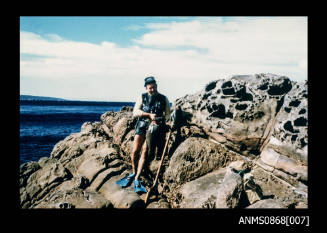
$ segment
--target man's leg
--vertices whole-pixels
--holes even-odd
[[[147,145],[145,142],[142,147],[142,150],[140,158],[138,163],[137,172],[135,178],[135,180],[138,180],[139,177],[143,168],[144,162],[145,162],[145,158],[147,153]]]
[[[145,135],[135,135],[134,142],[133,150],[131,156],[131,158],[132,170],[135,175],[136,173],[139,161],[139,153],[145,140]]]
[[[136,134],[135,137],[133,149],[131,156],[132,166],[133,174],[128,175],[128,176],[123,178],[120,180],[116,181],[116,185],[117,184],[123,187],[127,187],[133,180],[136,174],[139,155],[139,152],[145,140],[145,136],[144,135],[140,135]]]

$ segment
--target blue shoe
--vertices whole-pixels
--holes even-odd
[[[147,193],[147,189],[143,186],[139,180],[134,180],[134,191],[139,194],[142,193]]]
[[[117,184],[123,187],[124,188],[130,185],[134,179],[135,175],[134,173],[130,175],[128,174],[123,178],[117,181],[116,180],[116,184]]]

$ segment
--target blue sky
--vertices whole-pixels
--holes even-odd
[[[21,17],[20,24],[20,29],[24,31],[28,31],[43,35],[52,34],[59,34],[62,38],[75,41],[84,41],[92,43],[99,44],[104,41],[110,41],[118,44],[122,46],[127,46],[132,44],[131,39],[139,37],[151,30],[144,26],[149,23],[164,23],[174,21],[179,22],[191,20],[191,17],[170,17],[128,16],[115,16],[107,17],[109,16],[77,17],[62,16],[58,17],[33,17],[29,16],[27,17]]]
[[[20,17],[20,94],[47,96],[78,100],[125,101],[134,101],[140,93],[144,92],[143,81],[145,77],[151,75],[157,78],[160,92],[167,95],[171,102],[175,99],[201,90],[205,84],[213,80],[239,74],[271,73],[288,76],[291,80],[301,82],[307,79],[307,17],[139,17],[122,17],[115,16],[111,17]]]

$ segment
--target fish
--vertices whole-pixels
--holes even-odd
[[[156,146],[155,142],[156,134],[158,129],[158,125],[154,124],[156,123],[151,122],[146,133],[146,142],[148,150],[148,156],[151,158],[153,158],[155,154],[155,146]]]

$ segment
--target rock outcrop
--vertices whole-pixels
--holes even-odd
[[[20,166],[20,199],[22,208],[197,208],[307,208],[308,127],[307,90],[306,83],[296,83],[286,77],[269,74],[235,76],[211,82],[200,91],[194,94],[185,96],[176,100],[175,105],[181,107],[183,117],[180,126],[172,131],[158,184],[146,206],[144,202],[145,195],[134,194],[133,187],[122,189],[114,182],[132,171],[130,157],[133,144],[136,120],[132,116],[132,107],[123,107],[120,112],[108,112],[103,114],[99,122],[87,122],[82,125],[81,131],[70,135],[55,145],[50,156],[42,158],[37,162],[30,162]],[[147,187],[151,187],[159,162],[151,157],[141,176],[143,184]]]

